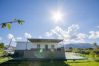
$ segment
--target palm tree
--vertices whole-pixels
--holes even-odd
[[[11,49],[10,48],[13,38],[12,37],[10,41],[7,49]]]

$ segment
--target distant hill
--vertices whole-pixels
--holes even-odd
[[[72,43],[70,44],[65,44],[64,46],[65,50],[67,47],[67,49],[71,47],[74,48],[94,48],[93,44],[87,43]]]

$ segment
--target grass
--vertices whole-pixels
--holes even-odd
[[[70,65],[71,66],[99,66],[99,62],[94,61],[82,60],[79,60],[75,61],[70,61],[64,62]]]
[[[11,61],[8,61],[4,63],[3,62],[0,66],[9,66],[7,65],[12,66],[99,66],[99,62],[94,61],[82,60],[78,60],[74,61],[70,60],[66,61],[26,61],[22,60],[24,61],[20,60],[21,61],[16,60],[12,61],[14,60],[9,60]]]
[[[36,60],[32,61],[18,60],[13,60],[12,58],[6,57],[1,57],[0,60],[0,64],[1,62],[0,66],[99,66],[99,57],[93,59],[92,57],[90,60],[80,60],[72,61],[74,60],[62,61],[34,61]],[[12,60],[11,61],[11,59],[12,59]]]
[[[2,49],[0,49],[0,57],[3,56],[4,52],[4,50]]]
[[[66,61],[42,61],[41,64],[41,66],[70,66],[64,62]]]
[[[99,66],[99,57],[94,57],[91,55],[82,55],[81,53],[81,57],[82,56],[89,58],[89,60],[78,60],[74,61],[70,60],[64,63],[70,64],[68,65],[72,66]]]
[[[11,62],[11,60],[7,62],[1,64],[0,66],[70,66],[63,61],[26,61],[22,60],[24,61],[20,60],[13,60],[15,61],[12,60]]]
[[[7,61],[13,59],[10,57],[0,57],[0,64]]]

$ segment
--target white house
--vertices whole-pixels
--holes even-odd
[[[16,47],[15,55],[19,57],[26,58],[42,59],[49,59],[53,58],[58,59],[64,59],[65,58],[65,54],[64,47],[60,46],[59,47],[59,43],[63,41],[62,39],[36,39],[32,38],[34,39],[29,39],[28,38],[29,42],[26,42],[18,41]]]

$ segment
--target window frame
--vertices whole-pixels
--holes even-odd
[[[46,43],[45,48],[47,51],[48,49],[48,45]]]
[[[51,49],[55,49],[55,45],[51,45]]]
[[[37,44],[37,49],[40,49],[40,44]]]

